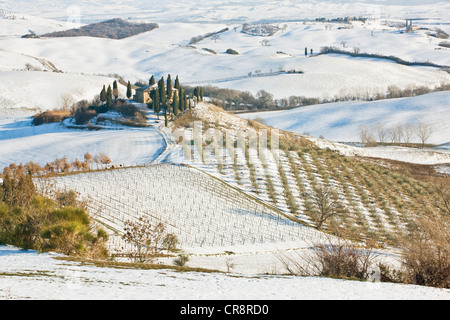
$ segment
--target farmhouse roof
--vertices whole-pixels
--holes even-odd
[[[136,91],[149,91],[153,89],[157,88],[157,84],[151,86],[149,85],[148,85],[141,87],[137,88]]]

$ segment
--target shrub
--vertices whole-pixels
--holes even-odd
[[[180,266],[185,266],[185,265],[189,260],[189,255],[188,255],[184,253],[178,255],[178,259],[177,257],[174,261],[175,265]]]
[[[239,55],[239,53],[235,50],[230,48],[226,50],[226,53],[229,54],[235,55]]]
[[[97,114],[95,110],[92,110],[86,107],[80,107],[82,108],[77,108],[74,113],[74,119],[76,124],[79,125],[85,124],[96,116]]]
[[[435,216],[419,217],[416,221],[416,230],[405,237],[401,242],[402,254],[402,261],[406,282],[421,285],[446,288],[450,288],[450,221],[447,217],[436,215]]]
[[[132,104],[125,103],[121,103],[119,99],[118,102],[113,109],[115,111],[119,113],[129,121],[118,121],[122,124],[131,125],[141,125],[146,124],[146,112],[140,108]]]
[[[70,111],[62,110],[56,110],[54,111],[46,111],[41,113],[34,116],[33,117],[32,124],[37,126],[42,124],[60,122],[65,119],[70,117]]]
[[[322,276],[340,278],[354,278],[362,280],[366,280],[374,273],[373,268],[377,256],[374,252],[375,243],[369,242],[363,247],[356,244],[342,237],[335,238],[328,236],[324,241],[313,244],[312,250],[304,255],[293,256],[283,255],[278,256],[279,259],[289,273],[293,274],[313,276]]]
[[[62,207],[50,199],[37,195],[30,173],[25,175],[23,166],[12,165],[4,170],[3,182],[0,186],[0,244],[10,244],[21,248],[42,251],[50,250],[72,255],[86,255],[100,257],[105,257],[107,253],[104,244],[107,238],[105,232],[100,232],[96,235],[92,232],[88,215],[82,208],[72,206]],[[57,196],[59,202],[66,204],[75,204],[74,193],[68,192]]]
[[[95,235],[91,229],[89,217],[83,209],[72,207],[58,208],[53,201],[39,196],[35,196],[30,207],[11,207],[4,204],[0,206],[0,243],[14,245],[26,249],[31,249],[41,251],[54,251],[69,255],[77,255],[94,257],[105,257],[107,254],[104,244],[107,238],[106,233],[101,231]]]

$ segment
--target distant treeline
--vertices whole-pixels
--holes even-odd
[[[221,107],[226,110],[238,112],[249,111],[265,111],[285,109],[290,109],[305,106],[328,103],[350,101],[373,101],[387,99],[401,98],[418,96],[434,92],[445,91],[450,91],[450,83],[441,83],[440,85],[433,88],[422,86],[409,86],[406,88],[400,88],[394,85],[390,85],[385,92],[376,92],[372,93],[357,89],[342,92],[331,98],[325,99],[314,97],[297,96],[293,95],[289,97],[275,100],[272,94],[264,90],[260,90],[254,95],[250,92],[224,88],[215,87],[210,85],[202,87],[203,95],[208,98],[214,104]],[[186,93],[192,94],[194,88],[185,86]]]
[[[393,61],[399,64],[410,66],[416,66],[435,67],[439,68],[446,69],[450,68],[449,66],[441,65],[436,64],[428,61],[423,62],[411,61],[407,61],[400,58],[392,55],[388,56],[379,54],[361,53],[359,49],[355,48],[353,52],[340,49],[336,47],[326,46],[321,48],[320,54],[339,54],[348,55],[354,57],[359,57],[374,58],[385,59]]]
[[[229,28],[225,28],[215,32],[213,32],[202,35],[196,36],[191,38],[190,41],[189,45],[191,45],[199,42],[205,39],[206,38],[217,36],[218,36],[218,34],[228,31],[229,31]]]
[[[105,38],[116,39],[122,39],[155,29],[160,26],[156,23],[133,23],[117,18],[101,22],[87,25],[80,28],[44,34],[42,37],[72,37],[85,36]]]

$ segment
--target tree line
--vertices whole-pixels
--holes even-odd
[[[48,177],[57,174],[84,171],[103,169],[111,164],[111,158],[105,153],[100,152],[100,153],[93,155],[87,151],[81,161],[77,158],[73,161],[69,161],[67,157],[57,158],[54,161],[48,162],[44,165],[41,165],[32,161],[30,161],[24,164],[20,163],[20,164],[13,163],[4,168],[3,172],[0,172],[0,178],[6,179],[4,178],[14,174],[18,177],[26,177],[24,176],[36,177],[43,176]]]
[[[370,92],[370,90],[350,89],[352,90],[342,90],[333,97],[325,99],[324,98],[300,96],[292,95],[288,97],[275,100],[273,94],[264,90],[257,91],[255,95],[248,91],[242,91],[231,89],[215,87],[210,85],[202,87],[204,92],[205,97],[207,97],[216,105],[221,107],[226,110],[235,111],[254,111],[288,109],[319,104],[350,101],[373,101],[398,98],[413,97],[435,92],[446,91],[450,90],[450,83],[442,83],[434,88],[422,86],[416,86],[410,85],[403,89],[393,85],[388,86],[386,92]],[[190,88],[187,88],[188,93]]]

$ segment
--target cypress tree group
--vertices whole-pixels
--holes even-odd
[[[130,99],[132,95],[132,92],[131,85],[130,81],[128,81],[127,88],[127,92],[126,94],[128,99]]]
[[[104,84],[103,87],[103,88],[100,93],[100,99],[104,105],[105,101],[106,103],[107,98],[107,94],[106,89]]]
[[[118,87],[116,79],[113,83],[113,89],[112,93],[115,98],[115,101],[117,101],[119,94]]]

